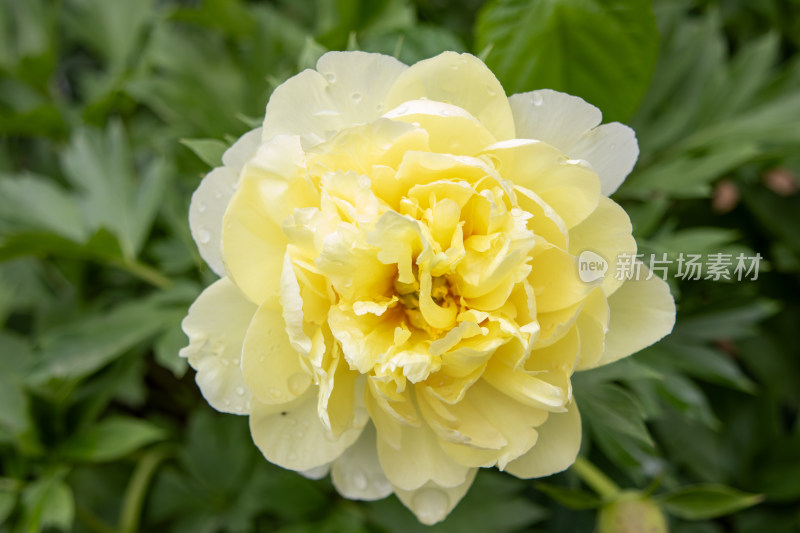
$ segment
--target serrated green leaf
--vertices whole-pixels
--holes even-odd
[[[735,512],[757,504],[763,500],[763,496],[744,492],[723,485],[711,484],[703,484],[692,486],[684,487],[670,493],[657,497],[660,503],[667,512],[688,520],[700,520],[714,518]]]
[[[580,96],[601,109],[607,120],[624,120],[632,114],[645,92],[655,64],[658,46],[658,34],[650,2],[643,0],[623,0],[574,2],[567,0],[494,0],[483,7],[476,28],[476,49],[493,46],[486,60],[509,94],[541,88],[549,88]]]
[[[121,122],[112,122],[104,132],[88,129],[82,129],[73,134],[69,147],[62,153],[62,165],[69,180],[81,194],[81,207],[91,230],[105,228],[117,238],[124,257],[128,259],[134,258],[141,249],[157,212],[168,175],[164,162],[152,157],[146,165],[139,166],[134,163],[129,144]]]
[[[117,460],[147,445],[164,439],[166,434],[163,429],[147,421],[126,417],[115,417],[102,420],[90,426],[71,437],[61,445],[58,451],[61,456],[69,461],[92,462],[103,462]]]

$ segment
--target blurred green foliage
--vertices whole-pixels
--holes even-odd
[[[671,530],[681,533],[787,533],[800,530],[800,349],[796,340],[800,314],[800,149],[800,2],[794,0],[599,1],[535,0],[336,0],[251,2],[227,0],[0,0],[0,495],[0,531],[351,532],[405,532],[426,530],[393,498],[373,503],[351,502],[337,496],[329,481],[311,481],[268,464],[252,444],[245,419],[214,413],[202,399],[178,350],[186,341],[178,326],[189,304],[214,277],[198,256],[187,226],[187,201],[200,179],[233,140],[259,122],[271,90],[327,50],[355,48],[388,53],[410,63],[449,49],[481,54],[510,92],[549,87],[577,94],[602,108],[608,120],[626,120],[636,129],[642,151],[638,166],[616,197],[630,213],[642,252],[761,254],[765,259],[757,281],[681,281],[669,272],[680,310],[674,334],[637,356],[574,378],[585,429],[583,453],[615,484],[653,499],[670,517]],[[495,471],[483,471],[459,508],[433,531],[591,531],[603,499],[584,486],[573,471],[529,483]]]

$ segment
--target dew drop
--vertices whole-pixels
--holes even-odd
[[[223,358],[221,359],[223,366],[227,367],[230,366],[230,362],[227,358]]]
[[[356,103],[360,102],[362,98],[362,96],[360,93],[356,92],[355,92],[351,94],[351,96],[352,100]]]
[[[271,388],[270,391],[269,391],[272,396],[276,398],[280,398],[281,396],[281,392],[276,388]]]
[[[216,192],[214,195],[215,199],[221,199],[222,197],[222,193],[220,192]]]
[[[616,143],[612,143],[609,148],[612,150],[615,150],[617,148],[617,144]]]
[[[324,74],[324,76],[328,83],[332,84],[336,82],[336,78],[337,79],[335,74],[331,72],[329,72]]]
[[[197,206],[197,208],[198,212],[202,213],[206,211],[207,208],[204,202],[199,202]]]
[[[243,410],[243,407],[240,405],[236,405],[235,407],[235,411],[240,412],[244,411]]]
[[[488,96],[493,97],[497,94],[493,87],[489,86],[487,86],[487,92]]]
[[[379,103],[380,104],[376,104],[375,109],[376,111],[380,113],[382,111],[383,107],[383,105]]]
[[[225,406],[229,406],[231,405],[231,401],[226,399],[225,401],[224,399],[224,404]]]
[[[368,481],[366,476],[361,470],[355,470],[352,475],[352,480],[355,486],[358,490],[362,491],[366,489],[368,485]]]
[[[415,511],[421,522],[428,524],[432,524],[440,520],[447,513],[449,506],[449,499],[445,493],[436,489],[425,489],[418,492],[412,499],[412,507]]]
[[[535,106],[539,106],[543,104],[543,98],[540,92],[534,92],[532,96],[532,101]]]
[[[210,233],[206,230],[204,229],[200,229],[197,234],[197,238],[198,242],[202,244],[206,244],[210,242],[211,238],[211,237]]]
[[[303,393],[310,383],[310,376],[304,373],[296,373],[290,377],[288,383],[289,389],[293,395],[297,396]]]
[[[236,390],[236,394],[240,395],[238,396],[243,396],[245,393],[245,391],[243,387],[237,387]]]

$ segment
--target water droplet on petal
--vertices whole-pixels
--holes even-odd
[[[211,238],[210,232],[204,229],[200,229],[197,233],[197,239],[200,244],[206,244],[210,242]]]
[[[222,193],[220,192],[216,192],[214,195],[215,199],[221,199],[222,197]]]
[[[449,499],[445,493],[436,489],[424,489],[416,493],[412,499],[412,507],[422,523],[429,524],[437,522],[446,515],[449,508]]]
[[[335,83],[337,78],[335,74],[331,72],[329,72],[324,74],[325,79],[330,83]]]
[[[493,97],[496,95],[496,92],[494,88],[490,86],[487,86],[487,92],[488,96]]]
[[[612,143],[609,148],[612,150],[615,150],[617,146],[617,144],[616,143]]]
[[[281,396],[281,392],[276,388],[271,388],[270,391],[269,391],[272,396],[276,398],[280,398]]]
[[[352,479],[353,483],[358,490],[362,491],[366,489],[368,485],[368,481],[366,476],[361,470],[355,470],[352,475]]]
[[[543,104],[543,96],[538,92],[534,92],[532,96],[532,101],[535,106],[539,106]]]
[[[289,378],[288,384],[290,392],[294,395],[297,396],[303,393],[310,383],[311,379],[307,374],[303,373],[296,373]]]
[[[225,406],[229,406],[231,405],[231,401],[226,399],[225,401],[224,399],[224,404]]]
[[[202,213],[206,211],[207,208],[205,204],[206,203],[200,202],[197,204],[197,208],[198,212]]]
[[[238,396],[243,396],[245,393],[245,389],[242,387],[237,387],[236,390],[236,394],[240,395]]]
[[[362,97],[361,93],[355,92],[351,94],[351,97],[355,103],[357,103],[361,101]]]

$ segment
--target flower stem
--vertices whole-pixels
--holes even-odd
[[[119,529],[120,533],[136,533],[139,529],[139,522],[142,509],[150,482],[161,462],[171,454],[169,448],[163,447],[157,447],[146,453],[139,462],[135,469],[131,478],[124,497],[120,519]]]
[[[606,475],[599,469],[585,458],[579,455],[571,469],[580,477],[582,481],[598,494],[602,498],[606,500],[612,499],[620,492],[620,488]]]

